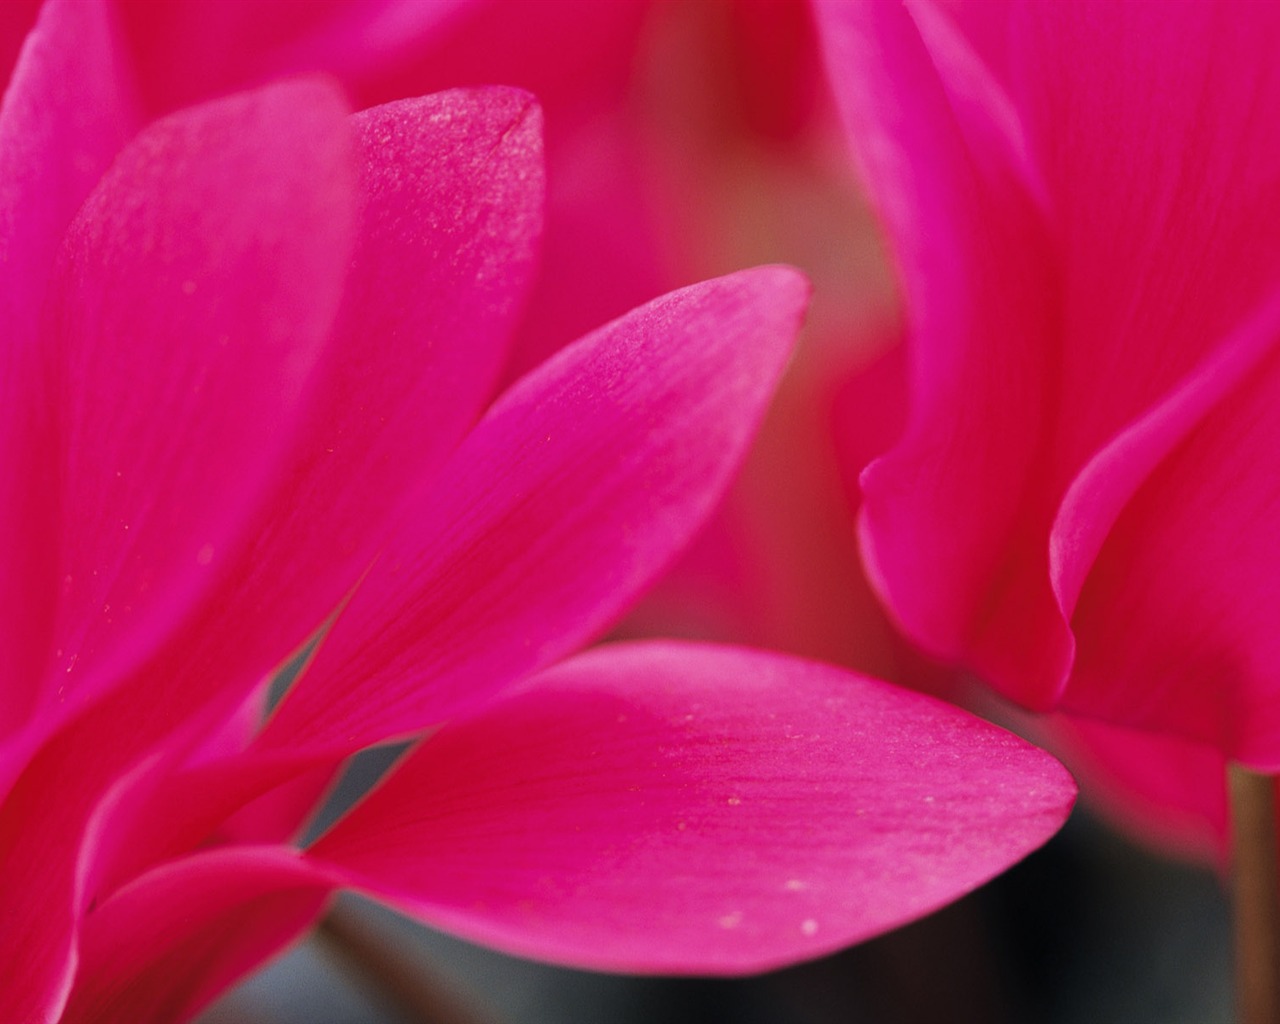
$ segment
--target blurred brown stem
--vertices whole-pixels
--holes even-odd
[[[1236,994],[1240,1024],[1280,1024],[1280,883],[1276,874],[1280,865],[1277,837],[1275,793],[1272,776],[1260,775],[1233,763],[1228,769],[1233,841],[1232,859]]]
[[[331,910],[318,927],[316,934],[327,950],[336,956],[344,970],[373,997],[410,1024],[492,1024],[488,1017],[471,1009],[417,958],[410,957],[382,930],[356,908],[340,903]]]

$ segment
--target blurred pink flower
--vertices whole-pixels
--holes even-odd
[[[1280,334],[1280,236],[1275,232],[1280,146],[1270,112],[1280,100],[1280,11],[1257,4],[958,3],[818,4],[830,72],[861,170],[890,236],[905,293],[912,352],[910,418],[901,442],[865,471],[862,530],[874,578],[904,629],[934,654],[969,667],[1008,697],[1033,710],[1059,709],[1120,728],[1098,746],[1134,777],[1161,763],[1196,766],[1193,802],[1220,818],[1222,781],[1203,778],[1230,757],[1265,771],[1280,768],[1280,701],[1277,696],[1280,536],[1274,527],[1280,454],[1275,343]],[[1113,742],[1127,727],[1155,737],[1128,756]]]
[[[49,0],[21,51],[0,112],[0,297],[8,330],[0,368],[0,462],[12,492],[0,511],[0,622],[7,659],[0,702],[0,875],[5,883],[0,1017],[24,1022],[181,1020],[314,922],[334,889],[354,886],[452,931],[517,952],[599,968],[732,974],[819,954],[917,917],[984,880],[1043,841],[1066,817],[1075,786],[1048,755],[954,709],[830,667],[729,648],[658,642],[606,647],[562,661],[603,631],[668,563],[725,487],[785,363],[808,296],[803,278],[784,267],[751,270],[672,293],[582,338],[491,401],[532,276],[543,198],[539,111],[526,93],[504,88],[453,91],[352,114],[328,79],[291,80],[146,121],[107,6],[82,0]],[[342,761],[362,747],[428,733],[385,783],[306,851],[288,844]],[[265,717],[268,686],[291,655],[306,664],[277,709]]]

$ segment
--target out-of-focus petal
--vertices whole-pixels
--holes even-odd
[[[1231,757],[1268,772],[1280,768],[1280,711],[1275,670],[1280,650],[1274,623],[1280,612],[1280,586],[1273,569],[1280,561],[1280,541],[1274,528],[1275,509],[1280,508],[1280,400],[1280,298],[1280,293],[1225,344],[1216,363],[1121,439],[1140,461],[1145,441],[1167,444],[1166,433],[1177,442],[1136,490],[1115,521],[1082,588],[1073,621],[1079,640],[1079,657],[1063,709],[1211,744]],[[1189,431],[1183,424],[1205,397],[1227,391]],[[1123,460],[1100,470],[1093,486],[1104,495],[1112,476],[1123,475]]]
[[[520,954],[600,969],[676,973],[738,973],[766,969],[842,947],[918,917],[979,884],[1038,846],[1062,824],[1074,799],[1074,782],[1051,756],[949,705],[831,667],[738,649],[661,642],[600,648],[547,671],[479,714],[446,726],[422,745],[388,780],[308,852],[348,873],[349,882],[449,930]]]
[[[972,87],[957,91],[970,101],[956,108],[940,70],[971,69],[977,59],[954,32],[945,38],[955,52],[934,58],[907,10],[896,3],[832,4],[816,6],[828,67],[862,174],[891,238],[907,301],[913,402],[905,435],[892,452],[866,469],[862,527],[871,577],[908,633],[932,652],[950,659],[981,658],[983,670],[1028,704],[1044,704],[1055,695],[1071,656],[1071,641],[1047,583],[1047,554],[1017,561],[1013,591],[1006,585],[1008,548],[1034,473],[1037,429],[1055,349],[1030,340],[1045,336],[1053,299],[1046,285],[1046,241],[1033,191],[1013,146],[996,153],[971,149],[975,141],[1007,137]],[[1009,629],[1019,650],[982,644],[988,620],[999,611],[1002,625],[1022,613],[1030,630]],[[1010,667],[1021,666],[1033,651],[1041,671],[1011,675]]]
[[[121,145],[137,127],[127,72],[105,0],[49,0],[25,43],[0,107],[0,320],[5,326],[0,352],[0,476],[8,485],[0,513],[0,637],[0,739],[24,724],[40,702],[37,690],[49,642],[56,591],[54,462],[41,429],[47,409],[36,329],[58,245],[69,222]],[[21,16],[22,3],[5,5],[5,18]],[[0,763],[0,776],[11,774]]]
[[[33,27],[41,5],[40,0],[15,0],[0,7],[0,82],[8,83],[11,79],[20,50],[27,35]]]
[[[147,103],[159,113],[210,95],[298,73],[324,72],[340,76],[362,107],[463,85],[506,84],[529,89],[573,123],[590,116],[618,98],[632,74],[631,57],[639,37],[647,0],[542,0],[538,3],[511,5],[495,0],[307,0],[282,6],[202,3],[197,0],[175,0],[161,5],[148,0],[121,0],[120,5]]]
[[[319,917],[333,886],[297,852],[275,847],[242,847],[204,853],[167,865],[139,878],[87,915],[76,984],[60,1024],[170,1024],[190,1018],[225,989],[304,932]]]
[[[1122,573],[1093,561],[1130,541],[1106,537],[1145,473],[1205,415],[1186,411],[1188,392],[1209,393],[1195,379],[1236,356],[1214,351],[1253,315],[1280,267],[1280,246],[1273,231],[1280,153],[1267,112],[1280,101],[1280,75],[1272,59],[1280,18],[1271,8],[1195,5],[1019,4],[1009,8],[1003,29],[955,4],[949,12],[921,1],[906,16],[894,4],[823,7],[832,71],[853,127],[871,128],[855,139],[878,196],[915,196],[917,217],[886,216],[900,254],[919,242],[923,222],[932,251],[984,272],[968,296],[945,288],[957,275],[935,266],[930,293],[913,290],[914,263],[903,261],[913,343],[924,372],[912,380],[916,406],[904,441],[865,475],[864,535],[880,587],[911,634],[950,658],[964,661],[1008,695],[1033,708],[1063,706],[1150,728],[1166,728],[1264,758],[1257,745],[1280,724],[1213,698],[1254,667],[1218,669],[1233,680],[1195,689],[1166,674],[1130,641],[1139,624],[1118,592],[1115,616],[1095,600],[1084,615],[1106,620],[1105,639],[1087,637],[1076,605],[1081,586],[1096,593],[1137,579],[1170,614],[1158,633],[1176,632],[1206,586],[1156,586],[1134,568]],[[1003,166],[1029,199],[1030,222],[1042,217],[1045,236],[1011,234],[981,187]],[[1171,657],[1185,673],[1235,659],[1241,646],[1201,632]],[[991,223],[952,216],[943,196],[978,195]],[[1076,641],[1088,646],[1072,696],[1062,694],[1076,658]],[[1094,671],[1100,658],[1114,672],[1141,671],[1113,687]],[[1018,321],[1007,312],[1039,301],[1040,316]],[[949,115],[955,126],[951,148],[936,145]],[[896,167],[900,173],[877,179],[874,168]]]
[[[1160,850],[1218,866],[1228,864],[1229,842],[1226,758],[1219,749],[1173,736],[1136,730],[1093,719],[1057,714],[1025,722],[1025,732],[1069,764],[1081,787],[1082,799],[1125,833]]]
[[[323,71],[350,77],[413,47],[470,6],[468,0],[299,0],[286,4],[203,3],[198,0],[117,0],[148,109],[157,114],[238,88],[256,85],[279,75]]]
[[[746,447],[789,352],[807,301],[806,281],[788,268],[759,268],[691,287],[659,299],[579,341],[508,390],[459,450],[440,478],[415,498],[405,527],[363,582],[263,735],[267,748],[347,751],[388,738],[408,735],[484,700],[504,684],[571,652],[603,629],[668,564],[719,495]]]
[[[684,282],[671,272],[668,248],[658,229],[645,166],[647,155],[627,118],[616,113],[596,118],[578,132],[560,134],[548,180],[547,228],[535,286],[504,379],[511,383],[578,337]]]

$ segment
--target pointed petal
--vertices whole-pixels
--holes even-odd
[[[949,705],[834,668],[740,649],[658,642],[600,648],[547,671],[473,718],[451,723],[424,743],[387,781],[311,849],[310,855],[348,873],[349,881],[439,926],[519,954],[598,969],[682,973],[737,973],[765,969],[830,951],[916,918],[979,884],[1042,843],[1063,823],[1075,794],[1073,781],[1051,756]]]
[[[361,163],[361,219],[356,251],[346,280],[343,305],[295,444],[248,529],[252,541],[226,569],[217,587],[174,643],[169,672],[201,690],[269,674],[325,622],[360,578],[396,521],[405,497],[428,484],[488,404],[533,272],[544,195],[539,111],[525,92],[495,88],[449,92],[366,111],[352,119]]]
[[[140,878],[87,915],[84,930],[80,970],[61,1024],[168,1024],[189,1019],[224,990],[303,933],[318,918],[333,887],[296,852],[279,847],[242,847],[208,852],[169,864]]]
[[[410,734],[484,700],[499,686],[567,654],[601,631],[665,567],[709,510],[739,459],[786,359],[806,302],[807,284],[786,268],[763,268],[704,283],[664,297],[576,343],[509,390],[461,447],[440,479],[416,498],[405,528],[380,559],[321,645],[314,663],[268,725],[263,742],[273,747],[352,750],[393,736]]]

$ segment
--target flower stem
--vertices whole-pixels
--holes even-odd
[[[355,907],[340,902],[331,910],[318,927],[316,935],[330,952],[335,954],[352,979],[402,1019],[413,1024],[489,1024],[488,1018],[468,1007],[459,995],[449,989],[448,984],[432,974],[420,960],[408,955],[386,934]]]
[[[1258,774],[1232,763],[1228,771],[1233,840],[1232,863],[1235,934],[1236,992],[1240,1024],[1273,1024],[1280,1021],[1280,889],[1275,796],[1272,777]]]

